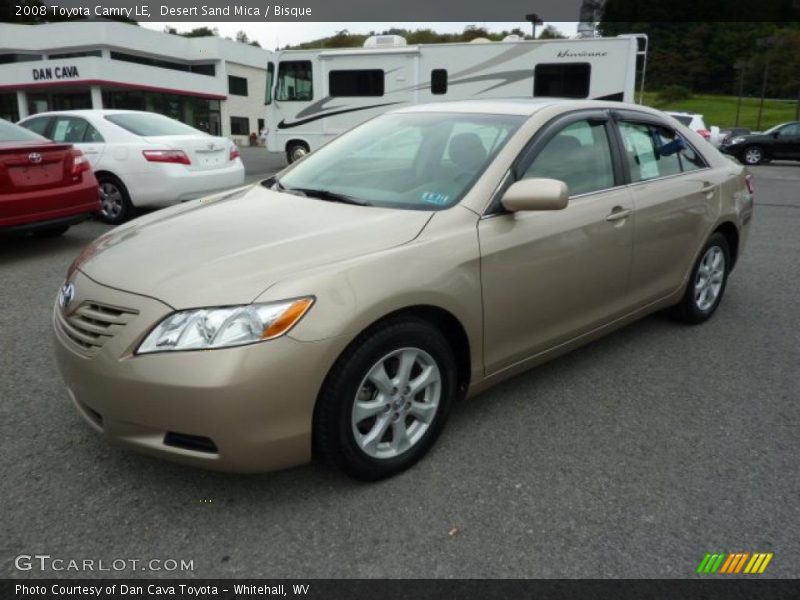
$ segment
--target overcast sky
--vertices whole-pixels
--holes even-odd
[[[141,26],[163,31],[167,24],[181,32],[204,26],[217,27],[222,37],[234,37],[239,30],[245,31],[249,39],[258,41],[262,47],[272,50],[290,44],[292,45],[335,34],[339,30],[346,29],[352,33],[368,33],[372,31],[380,32],[394,27],[409,29],[431,28],[438,32],[461,32],[467,25],[474,25],[496,31],[510,30],[517,27],[528,33],[531,27],[530,23],[524,22],[434,23],[415,22],[395,23],[362,22],[352,23],[329,23],[313,22],[289,23],[227,22],[212,23],[206,22],[140,22]],[[577,32],[577,22],[556,22],[544,24],[552,24],[569,38]],[[542,31],[539,25],[536,31]]]

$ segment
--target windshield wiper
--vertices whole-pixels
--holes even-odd
[[[324,200],[362,206],[371,206],[369,202],[343,194],[323,189],[301,188],[288,188],[281,186],[282,190],[288,193],[299,193],[309,197],[312,197]]]

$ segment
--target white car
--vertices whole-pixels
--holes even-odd
[[[676,119],[682,124],[696,132],[716,147],[720,146],[724,137],[718,126],[707,127],[705,123],[703,115],[695,113],[672,111],[664,111],[669,115]]]
[[[89,158],[101,188],[102,218],[114,224],[123,222],[132,216],[134,207],[166,205],[203,196],[217,191],[240,186],[244,183],[245,172],[236,145],[227,138],[215,137],[157,113],[126,110],[77,110],[40,113],[20,121],[19,125],[55,141],[71,143]]]

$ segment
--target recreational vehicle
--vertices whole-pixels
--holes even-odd
[[[499,43],[481,39],[465,43],[407,45],[404,38],[394,35],[372,36],[359,48],[279,51],[268,65],[266,100],[267,147],[270,151],[284,152],[291,163],[346,130],[385,111],[402,105],[463,99],[545,97],[586,98],[634,102],[638,62],[642,83],[648,38],[640,33],[615,37],[524,41],[513,35]]]

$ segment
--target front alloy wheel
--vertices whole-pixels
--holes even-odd
[[[441,377],[438,365],[428,353],[418,348],[404,348],[389,353],[375,363],[359,387],[353,406],[351,422],[355,439],[363,452],[371,457],[380,459],[397,457],[419,443],[433,421],[439,406],[441,395]]]
[[[762,162],[763,158],[764,158],[763,151],[760,147],[756,146],[746,148],[744,155],[745,163],[749,165],[756,165]]]
[[[427,452],[443,428],[457,385],[456,364],[451,346],[441,331],[428,322],[414,316],[399,316],[373,326],[355,339],[339,358],[327,377],[317,402],[314,417],[314,446],[317,453],[352,476],[364,480],[379,480],[395,474],[411,466]]]

